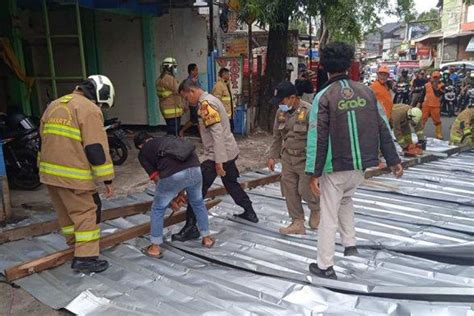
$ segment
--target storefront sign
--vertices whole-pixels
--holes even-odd
[[[248,39],[245,37],[230,37],[225,39],[223,44],[224,46],[224,56],[229,57],[237,57],[248,54]]]
[[[230,73],[230,86],[234,103],[238,102],[238,98],[242,93],[242,88],[243,66],[243,61],[242,57],[221,57],[216,59],[216,73],[218,73],[221,68],[225,68],[229,69]]]

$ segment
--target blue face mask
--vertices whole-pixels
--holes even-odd
[[[178,72],[177,68],[173,68],[173,73],[175,76],[179,73]]]
[[[280,104],[279,106],[279,110],[283,112],[287,112],[291,109],[290,108],[288,105],[284,104]]]

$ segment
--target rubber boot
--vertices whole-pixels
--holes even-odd
[[[176,234],[172,234],[171,239],[172,237],[172,241],[179,241],[183,242],[189,240],[196,239],[200,237],[200,233],[196,225],[196,218],[192,210],[187,210],[186,215],[186,222],[183,228]]]
[[[438,139],[443,140],[443,138],[442,125],[440,124],[436,126],[435,127],[435,137]]]
[[[100,260],[96,257],[74,257],[71,266],[72,269],[77,272],[88,273],[99,273],[105,271],[109,266],[108,262],[105,260]]]
[[[304,224],[304,220],[298,219],[294,219],[292,223],[289,226],[280,228],[279,231],[282,234],[287,235],[292,234],[303,235],[306,233]]]
[[[318,228],[320,221],[320,214],[319,210],[311,210],[310,216],[309,223],[310,228],[314,230],[318,229]]]

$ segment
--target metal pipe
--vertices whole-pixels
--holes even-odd
[[[248,107],[250,108],[252,105],[252,87],[253,79],[252,81],[253,73],[253,60],[252,39],[252,23],[248,23],[249,30],[248,33],[248,60],[249,80],[249,90]]]
[[[310,15],[309,17],[309,63],[310,63],[309,67],[311,67],[312,57],[312,19]]]
[[[47,7],[46,0],[42,1],[43,12],[45,24],[46,39],[48,52],[49,65],[51,78],[53,96],[55,100],[56,99],[58,98],[57,86],[56,81],[56,75],[54,62],[53,49],[52,45],[50,29],[48,11]]]
[[[79,48],[80,52],[81,66],[82,76],[84,80],[87,78],[86,67],[85,57],[83,40],[82,29],[80,13],[79,1],[77,0],[76,0],[75,4],[76,14],[77,30],[78,34]]]

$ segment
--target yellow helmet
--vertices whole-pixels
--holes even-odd
[[[414,123],[417,124],[421,121],[422,117],[422,112],[419,108],[415,107],[409,109],[407,113],[409,120],[410,120]]]

